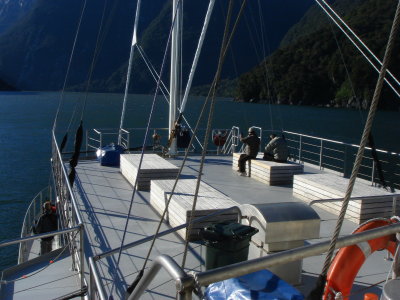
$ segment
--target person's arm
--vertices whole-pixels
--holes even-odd
[[[249,138],[249,136],[244,137],[244,139],[241,135],[240,137],[240,141],[243,143],[247,143]]]

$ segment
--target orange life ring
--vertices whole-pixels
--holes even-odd
[[[369,255],[376,251],[386,249],[394,256],[397,246],[396,237],[394,234],[388,236],[380,237],[369,241],[346,247],[340,249],[332,262],[327,275],[327,280],[323,300],[331,300],[335,299],[335,294],[339,292],[343,295],[344,299],[348,299],[348,295],[350,294],[354,280],[359,270]],[[384,219],[373,219],[361,225],[352,233],[358,233],[372,229],[392,224],[398,222],[393,219],[392,220]]]

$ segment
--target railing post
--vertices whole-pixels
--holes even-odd
[[[344,158],[343,173],[343,177],[345,177],[347,164],[347,147],[348,146],[344,145]]]
[[[299,142],[299,151],[298,158],[300,164],[301,161],[302,146],[302,135],[300,135]]]
[[[80,268],[81,285],[81,289],[83,289],[85,283],[84,276],[84,264],[85,266],[84,257],[84,224],[80,224],[80,246],[79,252]],[[83,300],[83,295],[82,298]]]
[[[371,172],[372,170],[371,179],[371,185],[374,185],[375,169],[375,162],[373,159],[372,164],[372,168]]]
[[[321,171],[322,168],[322,163],[323,147],[323,140],[321,140],[320,147],[320,156],[319,165]]]

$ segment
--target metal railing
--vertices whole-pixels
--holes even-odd
[[[52,133],[52,168],[55,191],[55,194],[57,198],[57,209],[59,221],[59,225],[64,229],[75,227],[79,227],[79,235],[78,239],[75,234],[70,233],[61,235],[61,244],[68,244],[72,260],[72,269],[79,271],[81,282],[81,289],[85,288],[84,265],[85,267],[84,258],[84,238],[85,230],[81,215],[71,186],[69,182],[68,175],[63,159],[58,146],[54,132]]]
[[[32,228],[41,215],[43,203],[46,201],[50,201],[53,202],[52,192],[51,185],[42,190],[34,197],[26,211],[23,223],[20,237],[23,238],[31,235],[32,231]],[[20,243],[18,260],[18,264],[25,262],[28,258],[32,246],[32,242],[30,241],[28,242],[22,242]]]
[[[346,177],[350,175],[353,162],[359,147],[359,145],[342,142],[288,131],[283,131],[287,140],[291,158],[302,163],[309,163],[317,166],[321,169],[327,169],[335,171]],[[383,174],[387,185],[396,188],[400,188],[400,175],[395,171],[400,165],[400,154],[392,152],[376,149],[381,165]],[[359,174],[360,178],[370,181],[373,184],[381,184],[377,175],[377,167],[372,156],[372,149],[367,147],[363,157],[362,163]]]
[[[86,131],[86,152],[93,151],[100,149],[106,144],[117,141],[119,136],[121,137],[121,144],[125,149],[129,149],[130,145],[130,132],[126,129],[94,129]]]

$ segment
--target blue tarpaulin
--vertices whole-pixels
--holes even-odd
[[[208,286],[205,292],[205,299],[210,300],[245,300],[249,299],[288,300],[303,300],[304,296],[295,288],[268,270],[262,270],[257,272],[215,283]]]

